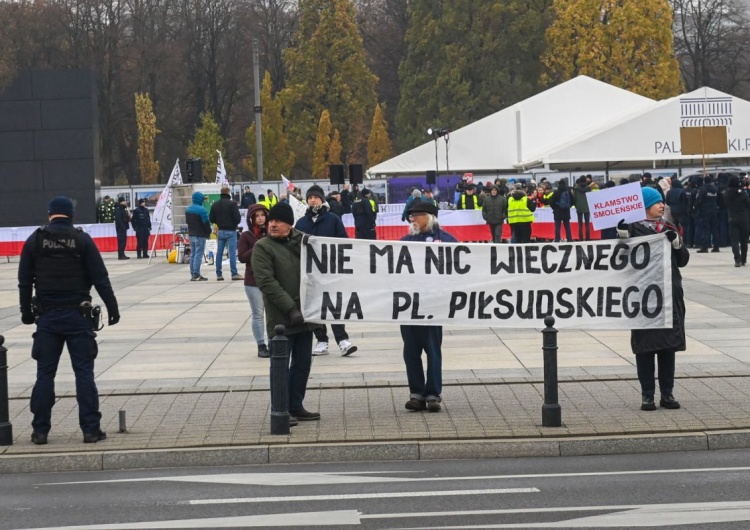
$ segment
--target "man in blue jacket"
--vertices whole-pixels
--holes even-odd
[[[441,410],[442,371],[442,326],[401,325],[401,333],[404,344],[403,353],[410,393],[410,398],[405,405],[406,410],[438,412]],[[438,242],[456,242],[455,237],[441,229],[437,221],[438,210],[435,205],[425,201],[414,201],[408,212],[409,219],[411,223],[409,233],[400,240],[405,241]],[[427,361],[426,378],[422,361],[422,350],[426,355]]]
[[[207,281],[207,278],[200,275],[200,268],[203,261],[206,242],[211,233],[211,228],[207,211],[203,204],[206,199],[205,195],[197,191],[192,194],[192,204],[186,208],[185,215],[190,243],[190,265],[191,281]]]
[[[325,202],[323,189],[319,186],[313,185],[307,190],[306,197],[308,208],[304,216],[297,221],[295,228],[301,232],[315,236],[325,237],[348,238],[344,225],[340,217],[328,211],[328,206]],[[350,342],[344,325],[332,324],[331,328],[342,355],[347,356],[355,352],[358,348]],[[326,326],[324,325],[314,330],[317,342],[312,354],[316,356],[328,354],[328,338]]]

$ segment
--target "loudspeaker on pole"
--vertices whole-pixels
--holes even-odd
[[[436,171],[432,170],[428,170],[427,172],[426,170],[426,184],[429,185],[435,185],[436,183],[436,175],[437,177]]]
[[[329,177],[331,185],[344,185],[345,181],[344,165],[338,164],[333,165],[329,165]]]
[[[352,185],[355,184],[363,184],[363,164],[349,164],[349,181]]]

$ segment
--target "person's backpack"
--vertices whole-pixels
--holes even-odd
[[[568,209],[571,207],[570,192],[567,190],[563,190],[560,194],[556,202],[557,207],[561,209]]]

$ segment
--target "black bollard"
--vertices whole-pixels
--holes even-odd
[[[271,403],[270,434],[275,435],[288,435],[290,431],[290,424],[288,384],[289,356],[287,350],[288,339],[284,335],[286,328],[282,325],[277,325],[274,329],[276,335],[271,341],[271,354],[270,377]]]
[[[4,347],[4,337],[0,334],[0,445],[4,445],[8,446],[13,444],[13,440],[12,425],[9,418],[9,403],[8,380],[7,374],[8,370],[7,353],[7,348]]]
[[[561,427],[561,408],[558,402],[557,344],[557,331],[554,327],[555,319],[551,316],[547,316],[544,321],[546,327],[543,331],[544,388],[544,403],[542,407],[542,425],[545,427]]]

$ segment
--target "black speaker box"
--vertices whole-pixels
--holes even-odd
[[[363,184],[363,164],[349,164],[349,180],[350,184]]]
[[[186,159],[186,165],[187,183],[199,183],[203,182],[202,169],[202,159],[198,158],[193,159]]]
[[[345,182],[344,166],[340,164],[335,165],[329,165],[329,176],[331,185],[343,185]]]
[[[437,174],[436,171],[432,170],[428,170],[427,172],[426,170],[426,184],[429,185],[435,185],[436,183],[436,178]]]

